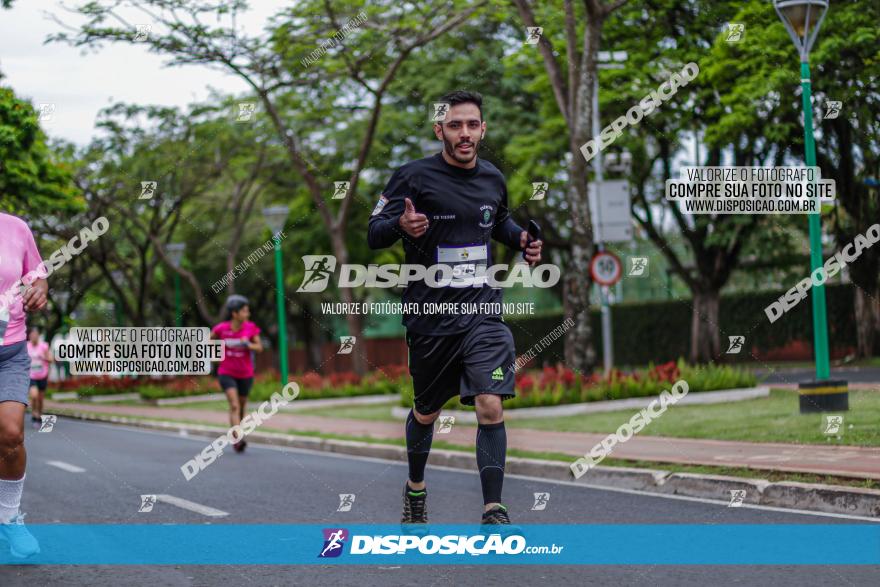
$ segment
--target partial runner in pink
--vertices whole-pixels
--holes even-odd
[[[36,271],[42,261],[32,233],[27,224],[20,218],[0,212],[0,288],[0,346],[6,346],[26,340],[25,314],[19,287],[23,282],[26,286],[38,275]]]

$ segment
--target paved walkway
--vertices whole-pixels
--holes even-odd
[[[671,463],[735,467],[863,478],[880,479],[880,448],[764,443],[656,437],[639,435],[613,448],[613,458]],[[391,439],[403,437],[403,423],[325,417],[279,413],[260,428],[281,431],[313,431],[351,436]],[[604,438],[605,434],[543,431],[516,428],[508,433],[508,447],[537,452],[553,452],[573,455],[573,460],[587,452]],[[226,412],[166,407],[97,405],[86,403],[59,403],[47,401],[47,412],[57,408],[76,411],[113,414],[123,416],[158,418],[226,425]],[[449,434],[435,434],[435,439],[463,445],[473,445],[477,427],[457,424]]]

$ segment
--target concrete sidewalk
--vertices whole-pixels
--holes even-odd
[[[880,480],[880,448],[742,442],[643,436],[639,435],[615,447],[611,456],[620,459],[695,465],[705,465],[840,476]],[[404,430],[402,423],[335,418],[278,413],[262,426],[260,430],[295,431],[312,431],[331,434],[382,439],[402,439]],[[227,425],[226,412],[166,407],[117,406],[46,401],[46,412],[102,413],[123,416],[183,420],[208,424]],[[508,431],[508,447],[535,452],[552,452],[572,455],[572,461],[586,453],[604,438],[606,434],[542,431],[516,428]],[[473,445],[477,427],[456,424],[449,434],[435,434],[435,439],[462,445]]]

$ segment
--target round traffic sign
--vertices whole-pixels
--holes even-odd
[[[622,276],[622,266],[621,262],[617,256],[607,251],[603,251],[594,255],[590,265],[590,272],[594,282],[604,286],[611,286],[618,282]]]

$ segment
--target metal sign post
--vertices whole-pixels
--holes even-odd
[[[611,318],[609,303],[609,286],[600,286],[601,313],[603,351],[603,364],[606,375],[610,373],[613,365],[613,348]],[[604,251],[604,244],[605,240],[603,234],[600,192],[600,188],[603,180],[602,150],[598,149],[594,159],[595,163],[596,199],[596,211],[598,222],[593,223],[599,228],[597,239],[597,248],[600,253]],[[592,117],[593,137],[599,137],[600,131],[599,102],[598,95],[599,87],[597,74],[594,78],[593,106]],[[616,52],[612,54],[605,52],[599,52],[599,61],[610,61],[609,57],[613,57],[614,61],[623,61],[627,57],[625,52]],[[623,66],[617,63],[617,67]],[[613,68],[615,65],[609,64]]]

